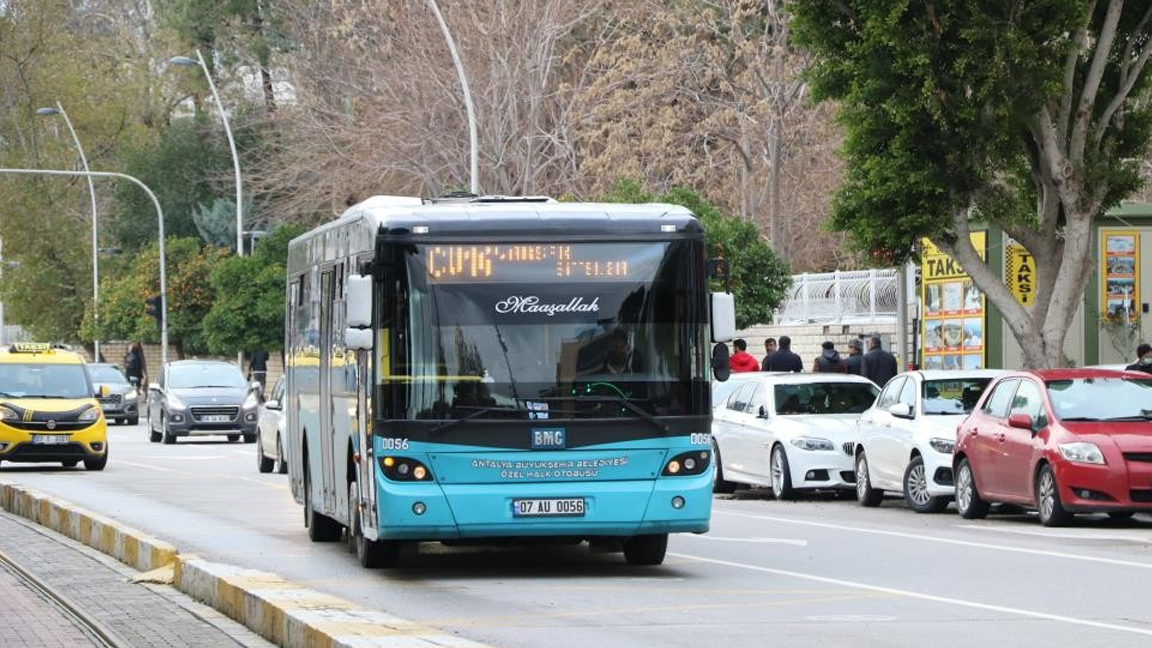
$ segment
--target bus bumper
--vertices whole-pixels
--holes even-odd
[[[688,477],[663,477],[654,481],[616,481],[544,483],[455,484],[399,484],[383,480],[378,484],[380,508],[378,538],[396,540],[441,540],[510,537],[592,537],[684,532],[702,533],[708,530],[712,502],[710,473]],[[513,501],[523,499],[563,499],[580,498],[584,500],[584,515],[569,517],[518,517],[513,514]]]

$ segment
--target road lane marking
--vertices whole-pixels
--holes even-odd
[[[739,517],[845,531],[903,538],[1016,553],[1106,564],[1152,570],[1152,563],[1140,562],[1063,552],[1007,546],[1000,544],[961,540],[919,534],[833,524],[729,511],[713,511],[716,513]]]
[[[118,464],[126,465],[163,472],[167,472],[179,474],[195,478],[233,480],[237,480],[249,482],[260,485],[264,487],[276,490],[289,491],[289,486],[283,483],[266,481],[262,479],[233,474],[193,472],[179,470],[121,460],[117,460]]]
[[[706,534],[704,535],[686,535],[685,537],[698,540],[729,542],[759,543],[772,544],[783,544],[802,547],[808,546],[808,540],[778,538],[756,537],[745,538],[735,537],[723,537]]]
[[[151,460],[167,460],[190,461],[215,460],[222,460],[227,458],[223,455],[148,455],[139,458]]]
[[[1120,535],[1117,529],[1100,530],[1090,529],[1067,529],[1058,531],[1053,529],[1037,529],[1005,528],[971,524],[954,524],[956,528],[999,533],[1005,533],[1045,538],[1103,541],[1119,541],[1143,544],[1152,543],[1152,533],[1144,529],[1130,529],[1130,535]]]
[[[1148,636],[1152,636],[1152,629],[1147,629],[1018,608],[1003,606],[964,599],[936,595],[920,592],[822,576],[818,575],[685,554],[668,552],[668,555],[712,564],[789,577],[827,584],[861,589],[866,591],[927,601],[980,610],[1026,617],[1095,628]]]
[[[148,464],[144,464],[118,459],[116,459],[115,463],[162,472],[179,472],[173,469],[165,468]]]

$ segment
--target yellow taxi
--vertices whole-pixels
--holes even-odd
[[[72,467],[83,461],[87,470],[103,470],[108,458],[107,427],[96,392],[85,369],[84,360],[80,355],[45,344],[18,343],[6,348],[0,348],[0,462],[60,462],[66,467]]]

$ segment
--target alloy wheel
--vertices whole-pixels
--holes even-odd
[[[856,465],[856,488],[858,499],[864,499],[867,494],[867,490],[869,486],[869,478],[867,462],[863,454],[857,456]]]
[[[1055,505],[1055,483],[1050,471],[1045,471],[1040,475],[1039,492],[1039,502],[1040,514],[1043,519],[1051,518]]]
[[[931,500],[931,496],[928,492],[924,468],[922,463],[911,468],[909,472],[908,487],[908,492],[911,498],[917,505],[924,506]]]
[[[782,453],[779,451],[774,451],[771,457],[771,478],[773,489],[776,493],[780,493],[783,488],[783,466]]]
[[[966,510],[970,507],[972,500],[972,482],[971,471],[967,464],[961,464],[957,477],[957,491],[956,489],[957,504],[961,510]]]

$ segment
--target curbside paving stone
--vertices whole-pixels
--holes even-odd
[[[195,556],[181,556],[173,545],[101,515],[85,510],[53,497],[18,485],[0,481],[0,508],[28,519],[108,555],[141,572],[149,572],[170,566],[173,570],[173,584],[176,589],[244,625],[264,638],[285,648],[422,648],[434,646],[456,648],[486,648],[482,644],[381,612],[358,607],[350,601],[295,585],[271,573],[207,561]]]

